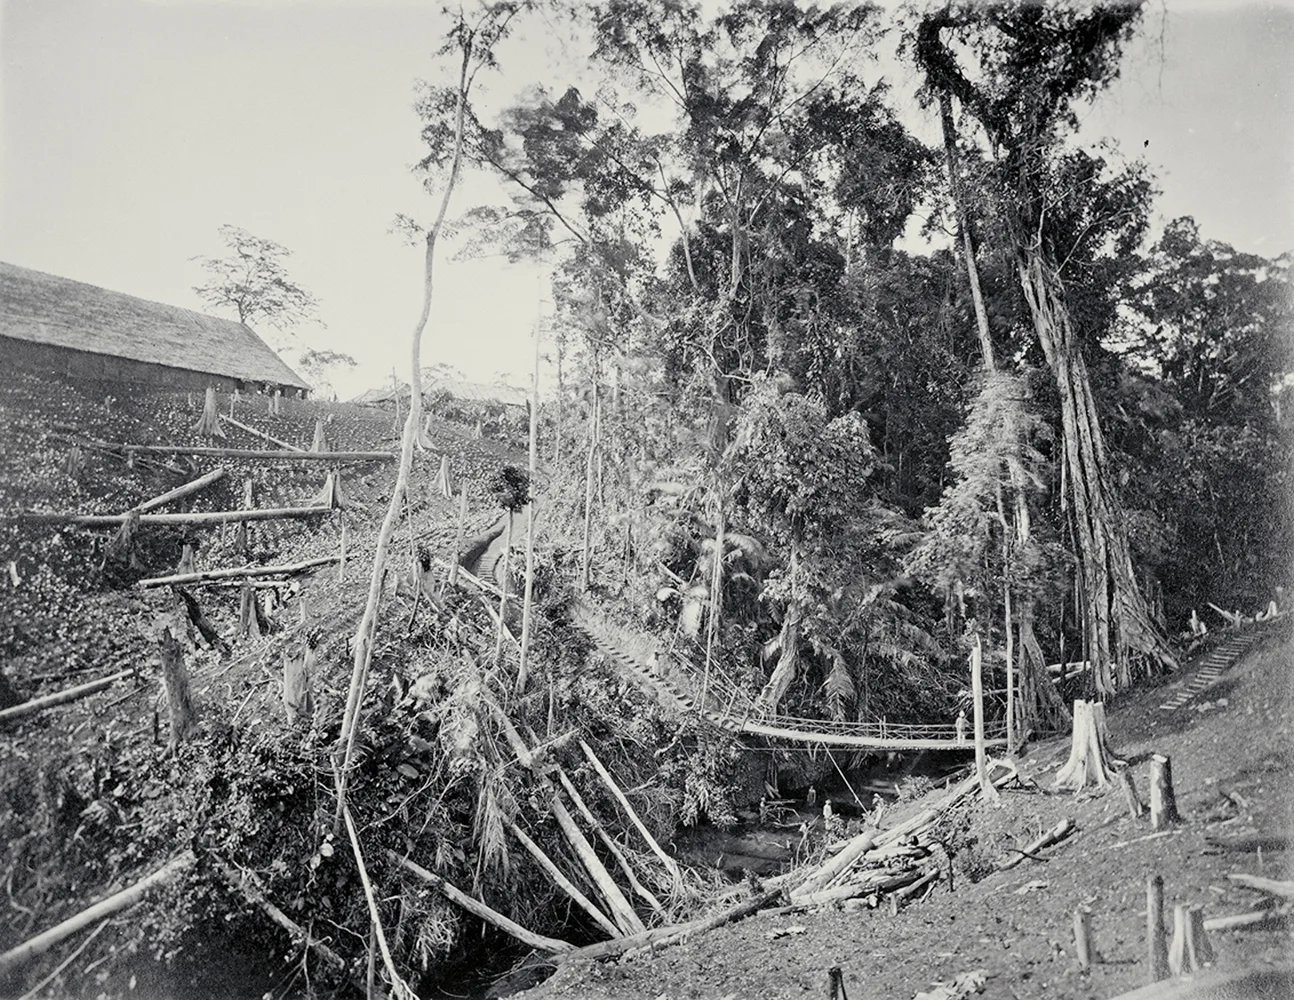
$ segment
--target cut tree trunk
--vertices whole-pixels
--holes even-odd
[[[226,474],[226,469],[221,466],[200,477],[141,503],[134,508],[140,513],[147,513],[172,501],[192,494],[206,488],[223,478]]]
[[[8,521],[49,524],[64,524],[81,527],[111,528],[131,524],[135,526],[200,526],[253,521],[307,518],[331,513],[330,507],[311,506],[248,510],[159,514],[138,514],[133,511],[118,515],[36,514],[23,514],[1,519],[0,523]]]
[[[313,452],[320,453],[327,452],[331,450],[330,444],[327,437],[325,423],[323,417],[317,417],[316,421],[311,445],[309,450]]]
[[[1074,911],[1073,920],[1076,954],[1080,970],[1085,971],[1089,970],[1096,956],[1093,941],[1091,911],[1085,907],[1080,907]]]
[[[301,448],[288,442],[274,437],[254,427],[233,419],[232,414],[226,418],[230,424],[260,439],[291,452],[302,452]]]
[[[1168,967],[1173,976],[1179,976],[1202,970],[1215,957],[1204,929],[1202,908],[1196,905],[1179,904],[1175,907],[1173,938],[1168,950]]]
[[[540,847],[514,822],[509,822],[509,827],[516,838],[555,884],[600,927],[613,938],[622,937],[623,933],[608,916],[604,913],[574,885]]]
[[[1087,702],[1080,699],[1075,701],[1073,716],[1074,720],[1071,753],[1067,763],[1057,774],[1055,784],[1059,788],[1077,791],[1091,785],[1104,788],[1112,781],[1113,776],[1107,747],[1104,705],[1098,702]]]
[[[212,438],[222,438],[227,437],[222,427],[217,405],[216,392],[214,386],[207,386],[205,396],[205,400],[202,414],[195,428],[196,433],[203,437]]]
[[[978,783],[982,797],[993,802],[1000,801],[1000,796],[988,776],[984,726],[984,696],[982,678],[982,652],[980,638],[976,634],[971,657],[976,772]]]
[[[1084,632],[1098,692],[1104,696],[1128,687],[1134,680],[1133,655],[1140,655],[1148,672],[1176,668],[1177,662],[1137,584],[1128,541],[1124,511],[1111,483],[1105,446],[1089,377],[1064,296],[1061,280],[1036,243],[1021,246],[1017,271],[1033,323],[1060,396],[1064,452],[1084,605]]]
[[[197,715],[191,697],[188,673],[180,643],[172,634],[170,628],[165,628],[162,633],[160,644],[164,688],[166,693],[170,730],[169,749],[173,752],[191,735],[196,726]]]
[[[314,704],[312,689],[312,677],[316,661],[316,652],[314,642],[308,638],[300,653],[291,653],[285,648],[282,655],[283,671],[283,699],[288,725],[294,727],[300,720],[308,724],[313,720]]]
[[[1152,756],[1151,781],[1151,824],[1154,830],[1163,830],[1181,820],[1177,809],[1172,774],[1171,760],[1167,755],[1156,754]]]
[[[250,566],[218,570],[208,570],[182,576],[176,575],[140,580],[136,585],[142,588],[192,583],[196,583],[277,575],[289,576],[298,574],[320,566],[328,565],[337,561],[337,557],[331,556],[306,560],[299,563],[269,566]]]
[[[442,455],[439,472],[432,488],[433,495],[437,494],[447,500],[453,500],[455,493],[452,482],[452,474],[448,455]]]
[[[1146,808],[1140,799],[1129,767],[1124,767],[1118,772],[1120,784],[1123,792],[1125,803],[1131,816],[1135,819],[1141,818],[1146,813]]]
[[[0,711],[0,723],[30,715],[48,708],[67,703],[85,697],[103,690],[118,682],[134,675],[134,669],[126,669],[96,680],[8,707]]]

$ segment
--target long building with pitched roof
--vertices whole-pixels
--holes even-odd
[[[0,357],[5,365],[60,372],[82,377],[187,390],[213,386],[222,391],[280,390],[286,395],[305,395],[311,388],[246,324],[132,296],[0,261]]]

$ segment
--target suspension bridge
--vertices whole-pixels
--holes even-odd
[[[962,735],[955,724],[908,724],[883,721],[839,721],[805,718],[769,713],[741,685],[713,668],[703,685],[696,682],[702,672],[693,665],[682,665],[676,657],[662,654],[655,640],[618,626],[582,602],[575,603],[572,615],[573,624],[614,664],[618,673],[659,701],[665,707],[681,714],[696,713],[712,724],[732,733],[806,745],[893,751],[938,750],[967,750],[975,745],[968,725]],[[986,724],[986,744],[991,747],[1006,746],[1005,723]]]

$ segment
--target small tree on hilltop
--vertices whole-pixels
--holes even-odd
[[[206,285],[194,286],[194,291],[208,304],[218,309],[232,309],[241,323],[252,325],[261,321],[280,330],[287,330],[305,321],[318,321],[316,300],[313,295],[289,278],[284,263],[292,252],[276,242],[258,237],[238,227],[226,224],[219,228],[220,237],[227,247],[227,255],[220,257],[194,257],[211,279]]]

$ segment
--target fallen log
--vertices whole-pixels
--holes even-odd
[[[682,888],[682,876],[677,862],[665,852],[643,822],[624,793],[588,744],[581,739],[580,745],[583,752],[603,782],[619,804],[652,851],[662,862],[670,873],[677,888]]]
[[[27,701],[0,711],[0,723],[8,721],[38,712],[51,707],[77,700],[105,689],[117,682],[135,674],[134,668],[120,671],[100,679]]]
[[[312,559],[297,563],[272,566],[250,566],[216,570],[211,570],[190,574],[178,574],[141,580],[136,585],[141,588],[216,581],[275,575],[294,575],[316,567],[335,563],[338,559],[337,555]]]
[[[141,503],[133,509],[142,514],[151,511],[172,501],[192,494],[206,488],[223,478],[228,473],[224,467],[218,467],[200,477],[155,497]]]
[[[292,452],[301,452],[304,450],[297,446],[276,438],[260,430],[239,421],[230,416],[222,418],[230,424],[261,439]]]
[[[1031,842],[1024,848],[1019,850],[1011,857],[1000,862],[998,866],[999,871],[1009,870],[1022,862],[1025,857],[1034,855],[1040,850],[1056,843],[1068,836],[1075,828],[1074,820],[1066,818],[1054,827]]]
[[[1245,913],[1204,919],[1203,926],[1206,931],[1225,931],[1245,929],[1283,921],[1289,916],[1286,909],[1270,907]]]
[[[1258,876],[1240,873],[1227,874],[1229,880],[1248,888],[1286,900],[1294,900],[1294,881],[1280,881]]]
[[[0,519],[0,523],[17,522],[44,524],[63,524],[82,527],[117,527],[125,523],[128,517],[136,516],[138,525],[207,525],[251,521],[305,518],[331,513],[332,508],[324,506],[309,506],[248,510],[159,514],[147,514],[96,515],[24,513]]]
[[[274,923],[286,931],[293,942],[302,944],[343,975],[348,974],[348,966],[345,960],[325,943],[312,937],[307,930],[288,917],[283,911],[269,900],[254,873],[246,870],[236,870],[222,861],[217,863],[218,869],[227,882],[249,903],[259,909]]]
[[[394,452],[380,451],[355,451],[327,452],[250,450],[231,448],[176,445],[153,445],[111,442],[89,439],[89,443],[96,448],[123,453],[203,456],[252,461],[272,460],[285,461],[362,462],[384,462],[393,461],[398,457]]]
[[[15,968],[46,951],[75,932],[140,900],[153,888],[173,879],[196,863],[196,857],[192,851],[184,851],[161,868],[125,889],[106,898],[0,955],[0,981]]]
[[[560,888],[604,930],[613,938],[622,938],[624,934],[609,917],[605,914],[574,885],[538,845],[514,822],[509,822],[509,828],[516,838],[552,880]]]
[[[1252,834],[1232,837],[1218,837],[1206,834],[1206,840],[1210,847],[1230,852],[1243,853],[1252,853],[1258,851],[1271,852],[1288,850],[1290,838],[1282,834]]]
[[[453,902],[484,921],[491,924],[530,947],[549,953],[565,953],[575,951],[574,946],[564,941],[543,936],[530,931],[478,900],[461,891],[441,877],[392,851],[388,851],[388,857],[399,866],[435,888]]]
[[[644,945],[625,952],[626,957],[632,957],[645,951],[653,951],[657,948],[682,943],[699,934],[742,919],[778,902],[783,896],[782,890],[767,890],[753,898],[724,911],[679,928],[675,933],[651,941]]]

